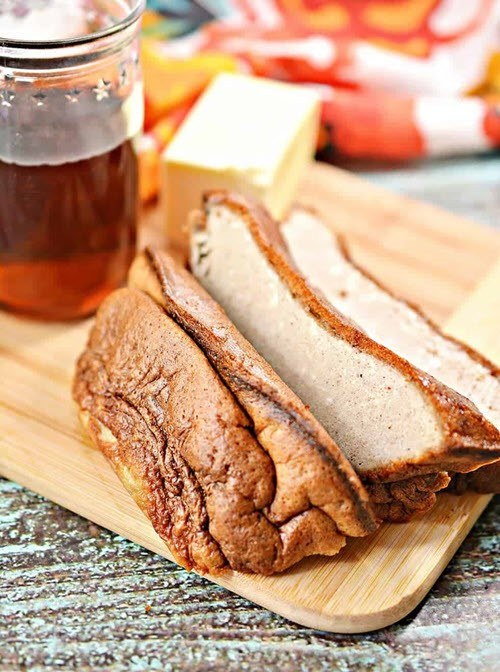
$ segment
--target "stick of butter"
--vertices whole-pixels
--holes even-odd
[[[184,254],[187,248],[187,222],[190,211],[200,207],[202,193],[207,190],[223,188],[239,191],[264,203],[275,218],[281,219],[289,208],[299,181],[314,152],[319,124],[319,95],[311,89],[243,75],[221,74],[210,85],[189,114],[162,157],[162,207],[166,217],[169,245]]]

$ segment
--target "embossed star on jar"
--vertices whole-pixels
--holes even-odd
[[[99,79],[98,83],[92,90],[96,97],[97,101],[100,101],[104,99],[109,97],[109,93],[111,89],[111,82],[103,79]]]

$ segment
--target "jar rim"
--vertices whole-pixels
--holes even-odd
[[[84,35],[68,38],[47,41],[25,40],[21,40],[9,38],[3,38],[0,34],[0,49],[4,47],[16,49],[58,49],[92,43],[121,32],[139,20],[146,6],[146,0],[135,0],[134,5],[128,14],[115,24],[101,30]]]

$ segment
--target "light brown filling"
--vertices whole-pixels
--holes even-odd
[[[306,211],[296,210],[280,229],[296,265],[312,285],[321,291],[333,306],[350,317],[374,340],[382,344],[473,402],[491,423],[500,429],[500,380],[492,375],[488,369],[474,359],[461,347],[438,332],[418,313],[404,302],[396,298],[381,288],[354,266],[344,255],[335,236],[317,217]]]
[[[206,229],[193,235],[192,266],[196,277],[223,307],[232,321],[311,410],[342,449],[355,468],[361,471],[385,467],[397,460],[417,458],[426,450],[438,448],[441,438],[440,425],[433,408],[417,387],[390,365],[359,349],[324,328],[292,295],[258,247],[242,219],[223,205],[210,209]]]

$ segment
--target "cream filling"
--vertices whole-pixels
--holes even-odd
[[[350,263],[344,256],[336,238],[327,227],[310,212],[297,210],[282,226],[281,230],[295,263],[301,272],[313,286],[320,290],[333,306],[350,317],[374,340],[382,344],[473,402],[491,423],[500,429],[500,380],[491,375],[488,369],[471,358],[461,347],[435,331],[415,310],[383,290]]]
[[[417,458],[426,450],[439,448],[441,438],[440,424],[433,408],[418,388],[390,365],[355,347],[323,328],[294,298],[257,246],[242,219],[223,206],[211,208],[205,230],[195,233],[192,240],[192,268],[199,281],[223,307],[232,321],[311,410],[338,444],[356,469],[363,471],[385,467],[395,461]]]

